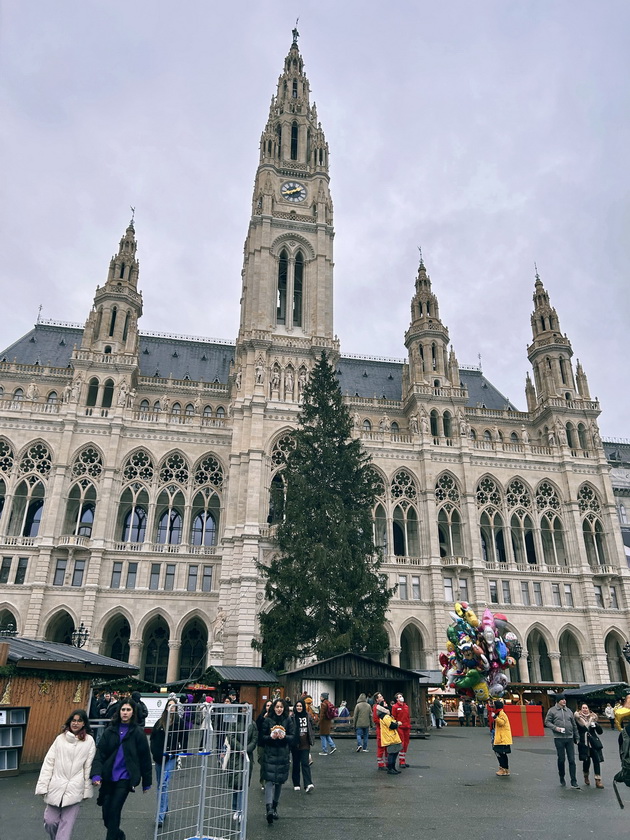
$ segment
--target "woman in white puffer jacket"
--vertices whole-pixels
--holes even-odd
[[[44,815],[44,826],[48,836],[54,840],[70,840],[82,800],[92,796],[92,786],[90,772],[96,748],[95,743],[90,731],[88,716],[84,710],[76,710],[69,717],[45,757],[36,786],[36,795],[43,795],[47,806]]]

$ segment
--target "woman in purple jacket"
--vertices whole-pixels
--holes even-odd
[[[143,730],[136,724],[136,709],[133,701],[124,701],[114,714],[111,721],[98,744],[91,771],[92,783],[100,788],[97,804],[101,806],[104,823],[107,829],[106,840],[125,840],[125,835],[120,828],[122,809],[129,793],[134,792],[137,785],[142,781],[143,793],[150,789],[152,781],[152,762],[148,742]]]

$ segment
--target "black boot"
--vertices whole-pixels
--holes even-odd
[[[272,806],[272,819],[277,820],[279,817],[277,810],[278,803],[277,801],[273,801]]]
[[[273,820],[273,810],[271,805],[266,805],[266,817],[268,824],[272,824]]]

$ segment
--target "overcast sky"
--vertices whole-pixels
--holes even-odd
[[[0,225],[2,317],[0,347],[6,347],[33,326],[41,303],[43,317],[83,323],[135,205],[143,310],[141,329],[234,339],[238,329],[241,270],[260,135],[299,13],[300,48],[331,153],[331,188],[335,209],[335,326],[343,352],[402,358],[420,246],[460,364],[476,364],[481,353],[484,374],[523,410],[535,263],[603,411],[599,422],[604,436],[630,437],[627,330],[630,323],[630,155],[630,4],[625,0],[477,0],[394,2],[323,0],[223,3],[198,0],[0,0],[0,99],[2,190]]]

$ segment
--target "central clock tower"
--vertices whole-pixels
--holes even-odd
[[[297,42],[298,32],[293,29],[293,40],[278,81],[277,92],[272,98],[268,120],[260,140],[260,158],[254,185],[251,220],[244,250],[239,349],[244,349],[252,339],[265,337],[273,347],[297,345],[334,351],[336,344],[333,337],[333,209],[329,189],[329,150],[317,114],[316,104],[310,102],[310,88]],[[242,377],[246,372],[241,358]],[[255,376],[255,364],[250,372]]]
[[[340,349],[333,333],[333,209],[329,189],[329,149],[316,113],[295,30],[260,141],[260,156],[255,178],[249,227],[244,248],[240,323],[230,381],[232,432],[223,547],[220,600],[227,612],[223,661],[255,665],[261,660],[250,644],[258,631],[258,613],[264,603],[264,586],[256,564],[265,562],[273,548],[268,537],[272,483],[281,481],[271,454],[279,439],[297,424],[301,395],[311,370],[323,349],[335,360]]]

